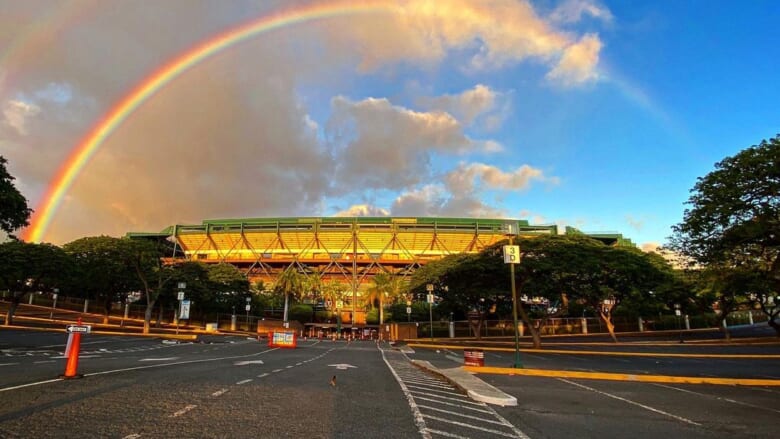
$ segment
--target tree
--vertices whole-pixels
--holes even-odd
[[[763,307],[770,317],[768,322],[780,336],[780,323],[774,320],[780,312],[780,308],[774,300],[780,290],[780,134],[774,138],[746,149],[715,164],[715,170],[698,179],[687,202],[691,207],[685,210],[683,221],[674,227],[668,247],[689,258],[694,263],[702,267],[712,266],[721,271],[737,270],[731,274],[724,273],[724,278],[744,276],[744,271],[755,273],[750,284],[754,291],[734,289],[735,285],[721,290],[719,301],[732,302],[738,294],[756,297],[755,302],[767,304],[774,303],[774,308]]]
[[[103,323],[108,323],[112,303],[118,301],[125,301],[127,296],[131,292],[139,289],[138,280],[132,268],[130,256],[122,239],[106,236],[80,238],[64,245],[63,250],[70,255],[74,262],[76,273],[80,280],[80,289],[83,297],[101,302],[104,309],[104,318]]]
[[[171,254],[170,243],[166,241],[158,241],[142,239],[134,239],[122,238],[122,245],[128,255],[130,264],[140,283],[146,303],[146,309],[144,315],[144,321],[143,334],[149,334],[151,318],[154,307],[161,295],[176,276],[176,272],[173,267],[164,265],[162,258],[165,254]]]
[[[581,303],[594,311],[604,322],[613,340],[617,341],[612,320],[615,310],[624,302],[645,300],[653,290],[663,282],[663,275],[639,249],[631,248],[609,247],[600,242],[583,235],[541,237],[523,241],[523,260],[519,267],[520,284],[528,292],[551,299],[555,299],[566,293],[568,300]]]
[[[285,300],[284,305],[284,314],[283,318],[284,322],[288,322],[289,304],[289,300],[290,296],[294,297],[300,297],[305,291],[307,283],[306,276],[298,272],[294,265],[289,265],[277,279],[276,282],[275,289],[284,295]]]
[[[18,241],[10,241],[0,244],[0,289],[7,289],[12,293],[11,302],[5,318],[5,325],[12,325],[13,317],[23,296],[28,293],[41,292],[51,292],[67,281],[72,267],[72,261],[60,248],[51,244],[37,244]]]
[[[384,322],[384,305],[386,299],[392,303],[402,296],[404,288],[403,281],[398,276],[385,272],[376,274],[373,280],[373,285],[367,297],[367,303],[373,303],[376,299],[379,303],[379,323],[381,326]]]
[[[18,191],[13,183],[14,177],[7,171],[6,166],[7,160],[2,156],[0,156],[0,230],[9,235],[9,237],[14,238],[13,232],[21,228],[29,225],[29,221],[32,211],[28,206],[26,198]]]

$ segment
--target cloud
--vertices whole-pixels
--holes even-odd
[[[637,219],[630,215],[626,215],[625,218],[627,224],[633,229],[638,232],[640,232],[644,226],[645,220],[643,219]]]
[[[527,165],[523,165],[510,172],[505,172],[494,166],[481,163],[471,163],[467,164],[461,163],[456,169],[448,173],[444,178],[449,189],[454,193],[472,193],[479,187],[507,191],[519,191],[528,189],[532,180],[536,180],[553,184],[558,184],[558,177],[548,177],[539,169]]]
[[[418,99],[418,104],[426,109],[440,111],[451,114],[459,120],[465,125],[470,125],[479,117],[495,111],[498,99],[501,95],[482,84],[478,84],[473,88],[465,91],[457,95],[445,95],[434,97],[422,97]]]
[[[595,68],[599,60],[599,54],[602,47],[602,44],[598,36],[593,34],[587,34],[576,43],[566,47],[558,63],[545,77],[549,80],[570,87],[592,81],[598,79],[598,74]]]
[[[428,177],[429,173],[428,167],[433,153],[449,155],[480,151],[493,151],[501,147],[495,142],[486,142],[473,140],[464,134],[462,124],[451,114],[439,111],[420,112],[394,105],[384,98],[369,98],[356,102],[339,95],[332,100],[332,114],[326,129],[327,135],[335,147],[337,167],[337,182],[340,187],[348,188],[401,189],[416,185]]]
[[[434,0],[377,1],[387,7],[388,13],[361,16],[359,21],[348,17],[322,23],[331,37],[322,43],[334,47],[337,53],[348,51],[359,60],[359,69],[365,72],[378,70],[382,66],[402,62],[431,67],[444,59],[453,51],[471,53],[470,59],[462,67],[471,70],[491,70],[532,59],[546,63],[552,63],[572,50],[570,46],[578,44],[571,34],[557,29],[549,22],[538,16],[530,2],[522,0],[449,0],[445,2]],[[582,71],[588,66],[580,64],[578,77],[595,78],[595,73]],[[582,9],[591,14],[601,10],[595,7]],[[549,77],[553,79],[570,77],[559,73]],[[568,64],[558,65],[554,69],[565,70]]]
[[[608,23],[613,20],[613,16],[607,7],[586,0],[567,0],[559,5],[549,16],[549,20],[554,23],[575,23],[580,21],[584,15],[588,15],[592,17]]]
[[[2,112],[4,119],[3,124],[13,128],[18,134],[23,136],[27,134],[26,124],[28,119],[35,116],[40,112],[40,108],[36,105],[17,100],[7,100],[2,108]]]
[[[390,212],[386,209],[367,204],[360,204],[358,205],[353,205],[346,209],[335,213],[334,216],[339,217],[380,217],[389,216]]]
[[[648,253],[654,252],[658,252],[661,246],[660,243],[656,242],[645,242],[640,245],[640,249],[645,252]]]
[[[563,31],[539,16],[528,2],[520,0],[447,1],[417,0],[379,0],[386,12],[328,18],[270,32],[243,42],[197,65],[156,93],[106,139],[68,192],[45,239],[60,243],[82,236],[100,234],[121,235],[130,230],[158,230],[173,223],[200,222],[203,218],[314,215],[348,191],[358,199],[366,191],[377,191],[393,203],[392,214],[406,210],[456,215],[496,215],[504,211],[478,199],[482,191],[514,191],[534,182],[553,182],[530,169],[501,171],[475,164],[456,169],[470,174],[469,190],[453,191],[457,179],[448,174],[448,159],[472,160],[470,156],[503,150],[498,140],[477,138],[469,127],[499,127],[508,111],[506,95],[481,82],[454,95],[430,96],[430,107],[416,108],[400,98],[368,92],[361,86],[378,78],[388,82],[428,69],[434,82],[435,69],[445,61],[464,71],[494,70],[524,62],[543,66],[552,81],[575,85],[594,78],[600,47],[570,31]],[[162,65],[206,39],[247,20],[305,4],[286,2],[198,2],[171,0],[140,8],[130,2],[94,2],[85,14],[65,2],[53,10],[47,2],[0,1],[0,40],[13,44],[14,56],[0,59],[0,148],[14,166],[18,182],[33,205],[40,201],[63,162],[102,117],[134,87]],[[44,36],[31,35],[41,23],[59,23],[54,27],[41,27]],[[21,44],[20,35],[28,35],[35,45]],[[578,51],[590,54],[590,63],[576,56]],[[308,98],[317,92],[325,107]]]

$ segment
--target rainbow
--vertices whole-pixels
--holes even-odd
[[[41,242],[63,198],[84,168],[100,147],[115,130],[147,100],[172,81],[189,69],[206,59],[241,42],[264,33],[287,26],[346,14],[390,12],[392,6],[385,2],[332,1],[327,3],[312,4],[279,12],[268,16],[264,16],[230,29],[208,39],[181,54],[158,69],[144,79],[103,116],[75,148],[61,165],[36,208],[29,227],[24,232],[24,240],[30,242]]]

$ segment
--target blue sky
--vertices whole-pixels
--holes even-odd
[[[662,243],[681,218],[689,189],[721,159],[778,133],[778,62],[780,3],[769,1],[591,1],[453,0],[442,2],[376,0],[389,8],[385,15],[336,17],[284,28],[228,50],[196,66],[145,103],[104,145],[70,190],[45,239],[61,243],[86,235],[159,230],[170,224],[231,217],[350,215],[358,214],[521,218],[533,223],[570,225],[586,231],[618,231],[639,244]],[[0,0],[0,61],[0,149],[24,194],[35,207],[65,156],[112,105],[164,61],[241,22],[308,2],[235,1],[194,3],[175,0],[137,10],[120,1],[76,1],[59,5]]]

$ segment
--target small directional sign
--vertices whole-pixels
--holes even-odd
[[[504,259],[505,264],[515,264],[519,263],[520,255],[520,250],[519,246],[513,245],[503,245]]]
[[[327,366],[331,367],[335,367],[338,369],[342,370],[346,370],[350,368],[357,368],[357,366],[355,366],[348,364],[344,363],[340,363],[342,364],[331,364]]]
[[[69,333],[90,333],[91,331],[91,326],[89,325],[75,325],[71,324],[66,326],[66,331]]]

